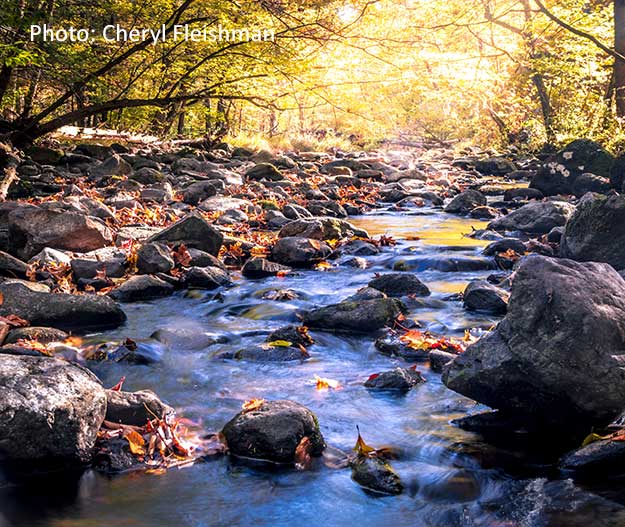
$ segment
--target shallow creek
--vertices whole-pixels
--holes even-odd
[[[216,299],[213,291],[124,306],[129,322],[118,330],[91,336],[94,340],[127,337],[137,340],[148,339],[155,330],[167,328],[185,329],[187,337],[165,345],[161,362],[147,366],[100,363],[93,369],[108,387],[126,375],[125,390],[151,389],[186,417],[201,422],[205,430],[219,430],[241,407],[242,402],[251,398],[292,399],[316,412],[327,443],[347,452],[355,445],[357,424],[367,442],[375,446],[393,445],[401,454],[393,464],[408,488],[402,496],[381,498],[368,494],[351,481],[349,469],[330,469],[319,459],[311,472],[249,466],[225,457],[161,475],[132,473],[109,478],[90,470],[78,476],[54,477],[36,484],[20,485],[0,481],[0,526],[84,527],[97,526],[287,526],[294,525],[345,526],[552,526],[625,525],[624,510],[605,492],[602,498],[549,470],[542,455],[523,453],[512,445],[493,445],[450,424],[450,420],[485,409],[443,387],[439,375],[429,371],[427,364],[418,365],[428,382],[401,396],[371,394],[361,385],[368,376],[402,362],[376,353],[372,338],[313,332],[316,344],[310,348],[311,359],[303,363],[263,364],[211,359],[218,352],[261,342],[269,331],[296,321],[296,311],[340,301],[367,283],[375,272],[389,271],[398,262],[417,273],[434,293],[409,315],[433,333],[461,336],[466,328],[489,328],[497,319],[465,312],[461,302],[447,298],[463,289],[470,280],[494,272],[494,264],[479,255],[485,243],[462,236],[485,224],[423,208],[413,215],[380,211],[352,220],[375,236],[383,234],[399,239],[418,236],[419,240],[403,241],[368,260],[371,266],[366,271],[343,266],[326,272],[302,272],[282,278],[252,281],[237,276],[236,285]],[[281,301],[262,300],[264,291],[290,288],[301,296],[297,300]],[[316,391],[314,374],[338,380],[343,388],[337,391]],[[211,336],[225,337],[226,342],[209,345]]]

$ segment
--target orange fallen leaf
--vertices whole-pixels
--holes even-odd
[[[122,376],[119,382],[116,384],[111,388],[109,389],[112,391],[121,391],[123,384],[126,378],[125,376]]]
[[[301,470],[307,470],[311,468],[312,462],[311,452],[312,450],[312,444],[308,436],[304,436],[296,448],[294,457],[295,461],[295,465],[296,469]]]
[[[356,444],[353,450],[359,455],[369,456],[371,454],[376,450],[367,444],[363,439],[360,433],[359,427],[357,425],[358,436]]]
[[[265,403],[265,399],[251,399],[253,400],[246,401],[242,406],[243,412],[247,412],[255,410],[259,408]]]
[[[332,389],[340,389],[340,385],[338,381],[332,379],[319,377],[320,376],[315,375],[316,387],[317,390]]]

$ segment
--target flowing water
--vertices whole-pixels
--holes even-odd
[[[369,445],[392,445],[401,453],[393,465],[407,487],[400,497],[373,497],[351,481],[349,469],[331,469],[319,459],[310,472],[250,466],[226,457],[156,476],[133,472],[109,478],[91,470],[77,476],[56,477],[22,486],[0,480],[0,526],[82,527],[215,526],[281,526],[304,525],[337,526],[538,526],[625,525],[622,506],[584,490],[546,468],[540,455],[522,454],[513,447],[493,446],[449,423],[452,419],[485,409],[445,388],[438,375],[419,365],[428,381],[402,396],[372,394],[361,385],[369,375],[402,363],[376,352],[372,338],[313,332],[316,344],[310,348],[311,359],[303,363],[265,364],[216,360],[214,354],[261,342],[269,331],[297,321],[296,311],[339,301],[367,283],[375,272],[386,272],[399,262],[418,273],[433,293],[409,314],[434,333],[459,336],[468,328],[489,328],[497,319],[464,311],[461,303],[448,297],[463,290],[469,280],[493,273],[493,263],[479,256],[485,243],[462,236],[484,223],[463,219],[422,208],[415,215],[380,212],[353,220],[374,235],[384,234],[400,238],[419,236],[420,240],[404,241],[369,259],[371,267],[365,271],[344,266],[324,273],[306,271],[282,278],[253,281],[240,279],[219,298],[212,291],[176,296],[152,302],[125,305],[129,321],[124,327],[94,337],[148,339],[156,329],[172,328],[182,335],[165,345],[162,361],[145,367],[103,362],[93,368],[108,387],[126,375],[125,390],[152,389],[186,417],[201,422],[205,430],[218,431],[241,407],[243,401],[255,398],[296,400],[316,412],[327,444],[347,452],[355,445],[357,424]],[[262,300],[264,292],[274,289],[292,289],[300,298],[287,301]],[[338,380],[344,388],[336,391],[316,391],[314,374]],[[211,344],[211,336],[226,342]]]

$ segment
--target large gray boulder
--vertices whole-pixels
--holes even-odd
[[[505,216],[495,220],[489,223],[488,229],[499,231],[520,231],[535,234],[545,234],[552,230],[554,227],[563,226],[572,215],[576,207],[568,203],[559,201],[547,201],[545,202],[531,202]]]
[[[575,212],[567,224],[561,240],[560,253],[562,257],[580,261],[594,261],[608,263],[617,269],[625,269],[625,197],[617,195],[608,197],[597,195],[588,194],[580,201]]]
[[[264,401],[256,408],[240,412],[224,426],[222,432],[227,442],[230,452],[234,455],[281,463],[292,463],[295,459],[295,451],[304,437],[308,437],[311,445],[311,454],[317,456],[321,454],[326,445],[320,431],[318,422],[314,414],[301,404],[286,400]]]
[[[53,210],[27,206],[15,209],[8,215],[8,224],[9,246],[12,252],[21,259],[28,260],[46,247],[77,252],[88,252],[113,244],[113,235],[109,228],[99,219],[74,212]]]
[[[563,423],[579,428],[605,424],[621,412],[625,404],[625,282],[611,266],[599,263],[583,263],[532,255],[522,259],[514,278],[506,317],[496,328],[471,346],[446,367],[442,380],[449,388],[491,407],[511,412],[545,424]]]
[[[584,173],[589,173],[603,177],[609,177],[611,168],[614,162],[614,158],[596,142],[586,139],[579,139],[570,143],[559,152],[547,160],[531,181],[530,188],[538,189],[546,196],[561,194],[571,194],[575,192],[574,185],[577,179]]]
[[[126,316],[120,307],[111,299],[105,296],[93,295],[76,295],[35,291],[19,283],[5,283],[0,285],[0,292],[3,297],[3,301],[0,305],[0,316],[16,315],[26,320],[33,326],[48,326],[65,330],[80,329],[111,328],[119,326],[126,320]]]
[[[485,195],[476,190],[469,189],[455,196],[445,208],[445,212],[452,213],[467,213],[479,206],[483,206],[487,204],[487,199]]]
[[[96,377],[87,370],[58,359],[4,355],[0,355],[0,458],[15,462],[35,461],[46,462],[82,463],[90,461],[98,430],[106,414],[107,401],[105,391]]]
[[[223,242],[223,234],[212,226],[198,213],[191,213],[172,225],[149,238],[146,242],[163,242],[173,244],[179,244],[184,243],[187,248],[192,247],[206,252],[214,256],[217,256]]]

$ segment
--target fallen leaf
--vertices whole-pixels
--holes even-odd
[[[137,432],[133,430],[127,432],[123,437],[128,441],[130,450],[134,455],[141,456],[145,455],[145,447],[144,449],[145,442],[142,436]]]
[[[267,343],[268,346],[273,347],[288,347],[292,346],[292,342],[284,340],[277,340]]]
[[[311,454],[312,448],[312,444],[308,436],[304,436],[296,448],[294,457],[295,463],[295,468],[299,470],[309,470],[312,465],[312,459]]]
[[[117,391],[117,392],[121,391],[123,384],[126,378],[125,376],[122,376],[119,382],[116,384],[111,388],[109,389],[112,391]]]
[[[317,390],[332,389],[340,389],[340,385],[338,381],[332,379],[319,377],[320,376],[315,375],[316,387]]]
[[[375,452],[375,449],[367,444],[363,439],[360,433],[359,427],[357,425],[358,436],[356,444],[353,450],[359,455],[368,456],[374,452]]]
[[[243,412],[247,412],[255,410],[259,408],[265,403],[265,399],[251,399],[253,400],[246,401],[242,406]]]

